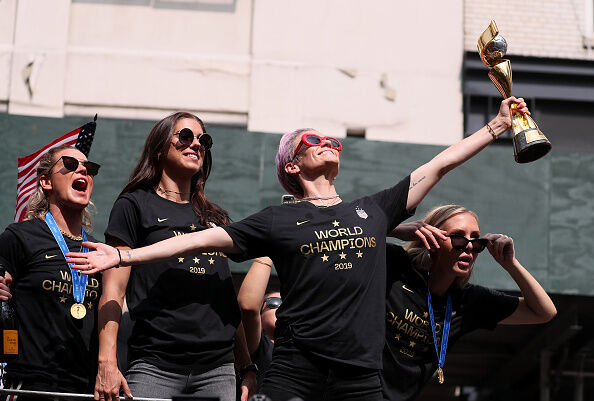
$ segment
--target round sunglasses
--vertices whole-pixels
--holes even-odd
[[[282,299],[279,297],[266,297],[268,298],[264,298],[263,303],[261,309],[261,311],[263,311],[265,306],[269,308],[270,309],[275,309],[279,308],[282,303]]]
[[[199,143],[205,150],[209,150],[212,146],[213,142],[212,138],[209,134],[205,133],[201,133],[196,136],[190,128],[184,128],[179,131],[174,133],[174,135],[177,135],[181,144],[185,146],[191,146],[191,145],[196,137]]]
[[[93,176],[97,175],[100,168],[99,164],[89,161],[81,161],[74,157],[64,155],[57,159],[55,163],[50,167],[50,172],[58,162],[62,160],[64,167],[68,170],[72,172],[77,170],[80,163],[85,167],[88,176]]]
[[[472,243],[472,252],[479,253],[484,250],[488,243],[488,239],[484,238],[477,238],[469,239],[459,234],[451,234],[446,236],[450,238],[450,240],[453,248],[462,251],[466,250],[468,243]]]
[[[308,146],[320,146],[324,140],[328,140],[330,143],[330,147],[338,151],[342,151],[342,146],[339,140],[335,138],[327,136],[322,137],[316,134],[310,133],[306,133],[301,136],[301,140],[295,151],[291,160],[295,158],[301,147],[304,144]]]

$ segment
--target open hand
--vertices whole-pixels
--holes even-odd
[[[70,252],[66,254],[68,264],[69,263],[73,263],[72,268],[79,270],[84,274],[88,275],[100,272],[119,265],[120,257],[117,249],[106,244],[89,242],[83,242],[83,246],[91,251],[85,253],[81,252]]]

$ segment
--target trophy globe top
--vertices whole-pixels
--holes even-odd
[[[501,62],[507,51],[507,44],[506,40],[502,36],[498,34],[490,43],[489,42],[485,48],[484,47],[482,56],[483,60],[488,67],[492,67]]]

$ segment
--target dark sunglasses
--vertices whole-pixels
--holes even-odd
[[[209,150],[212,146],[213,142],[212,138],[209,134],[203,133],[199,134],[198,136],[194,135],[193,131],[189,128],[184,128],[179,131],[173,134],[178,135],[179,141],[182,145],[186,146],[190,146],[193,142],[196,137],[199,143],[205,150]]]
[[[264,298],[261,310],[263,310],[266,305],[269,309],[275,309],[279,308],[282,303],[282,299],[279,297],[266,297],[268,298]]]
[[[451,241],[452,247],[457,250],[464,251],[466,248],[468,243],[472,243],[472,251],[476,253],[480,253],[484,250],[488,243],[488,239],[484,238],[478,238],[468,239],[462,235],[456,234],[447,235]]]
[[[69,156],[62,156],[50,167],[50,172],[56,164],[61,160],[63,161],[63,164],[66,169],[72,172],[77,170],[80,163],[85,167],[88,176],[93,176],[97,175],[100,167],[100,165],[96,163],[89,161],[81,161],[73,157]]]
[[[327,136],[322,137],[316,134],[310,133],[306,133],[302,135],[301,140],[295,151],[291,160],[293,160],[297,154],[303,144],[310,146],[320,146],[324,140],[328,140],[330,143],[330,147],[338,151],[342,151],[342,146],[339,140],[335,138]]]

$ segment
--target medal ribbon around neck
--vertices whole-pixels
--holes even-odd
[[[72,263],[68,263],[70,268],[73,286],[73,295],[76,303],[83,304],[88,278],[87,275],[80,274],[79,270],[72,269]],[[70,251],[50,211],[45,214],[45,221],[59,246],[66,260],[66,254]],[[83,241],[88,241],[84,229],[81,229]],[[83,248],[81,252],[88,253],[88,248]]]
[[[428,292],[428,305],[435,348],[438,359],[438,379],[440,384],[443,384],[444,380],[443,368],[445,361],[446,352],[452,314],[452,302],[451,295],[448,291],[446,311],[442,333],[441,346],[441,353],[438,349],[436,331],[431,296],[429,289]]]

